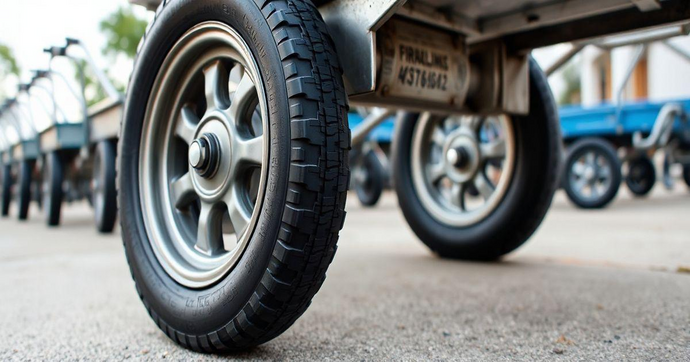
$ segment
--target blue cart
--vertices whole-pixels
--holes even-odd
[[[613,200],[623,179],[632,193],[637,196],[645,196],[651,191],[657,179],[655,167],[651,159],[654,153],[660,150],[665,153],[664,179],[667,186],[672,187],[672,179],[669,174],[670,164],[679,163],[684,167],[685,181],[690,185],[690,123],[686,120],[690,110],[690,99],[664,102],[646,102],[632,103],[619,106],[608,104],[590,108],[576,107],[564,107],[560,113],[564,140],[569,149],[564,170],[563,187],[571,200],[578,206],[584,208],[602,208]],[[623,165],[627,171],[624,175]]]

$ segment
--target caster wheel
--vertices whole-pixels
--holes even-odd
[[[651,192],[656,182],[656,173],[654,165],[650,158],[646,156],[640,156],[628,161],[628,172],[625,179],[626,184],[631,192],[637,197],[645,197]]]
[[[19,211],[18,218],[20,221],[24,221],[28,220],[31,199],[32,177],[35,161],[26,160],[20,163],[19,178],[19,193],[18,197],[19,205]]]
[[[9,216],[9,212],[12,198],[12,183],[13,183],[11,165],[3,165],[2,184],[2,193],[1,216],[5,217]]]
[[[46,220],[48,226],[59,226],[61,217],[61,209],[64,196],[63,184],[64,178],[64,168],[63,161],[59,153],[53,152],[47,155],[43,165],[42,174],[42,183],[41,192],[43,200],[43,204]]]
[[[101,233],[111,233],[116,225],[117,213],[117,194],[115,181],[116,173],[116,147],[114,143],[106,140],[101,142],[97,145],[94,160],[90,197],[88,198],[94,210],[97,230]]]
[[[571,146],[566,160],[564,173],[563,186],[570,200],[580,208],[589,209],[604,208],[616,197],[621,181],[621,164],[614,147],[608,141],[597,138],[586,138],[576,142]]]
[[[335,253],[339,231],[344,223],[346,194],[349,181],[347,103],[339,63],[323,20],[311,1],[293,0],[253,1],[216,1],[181,0],[164,2],[143,43],[133,72],[118,151],[118,192],[123,240],[130,269],[141,299],[158,327],[175,342],[194,351],[215,353],[243,350],[266,342],[280,335],[301,316],[324,281],[326,271]]]
[[[685,165],[683,168],[683,178],[687,186],[690,187],[690,165]]]
[[[383,191],[385,177],[383,167],[374,150],[371,150],[365,154],[361,160],[353,167],[353,173],[354,187],[359,200],[364,207],[373,207],[378,203]]]
[[[526,241],[540,224],[550,205],[557,186],[562,151],[558,115],[546,78],[534,61],[530,61],[531,89],[531,114],[525,117],[493,116],[436,116],[426,113],[419,116],[407,114],[398,121],[394,147],[394,183],[403,214],[414,232],[428,247],[443,257],[477,260],[494,260],[514,250]]]

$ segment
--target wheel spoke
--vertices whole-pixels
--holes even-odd
[[[450,191],[451,203],[456,206],[460,208],[462,210],[464,210],[464,197],[465,187],[463,184],[457,183],[453,183],[453,184]]]
[[[192,143],[194,139],[195,130],[199,120],[195,113],[189,106],[185,106],[180,110],[180,114],[178,118],[175,132],[177,136],[184,140],[188,145]]]
[[[446,135],[443,130],[439,127],[434,127],[432,137],[433,142],[440,147],[442,147],[445,143],[446,139]]]
[[[579,162],[574,162],[576,163],[573,163],[571,170],[573,174],[580,177],[583,176],[583,175],[585,171],[585,166],[583,163]]]
[[[473,183],[477,190],[483,198],[484,200],[488,200],[493,193],[494,192],[494,188],[487,179],[483,172],[479,172],[475,177]]]
[[[573,187],[578,193],[582,194],[582,192],[584,188],[588,183],[586,179],[583,176],[573,183]]]
[[[241,237],[250,221],[251,217],[247,212],[241,202],[239,195],[239,191],[237,187],[233,187],[228,194],[226,202],[228,212],[233,228],[238,239]]]
[[[233,67],[230,72],[229,81],[229,92],[231,95],[237,91],[240,82],[244,74],[244,68],[241,64],[237,63]]]
[[[256,99],[257,95],[257,90],[252,80],[249,75],[245,73],[242,77],[232,98],[231,102],[230,111],[229,109],[231,119],[237,124],[242,123],[242,112],[248,108],[250,102]]]
[[[474,116],[465,116],[461,118],[461,126],[470,130],[474,132],[478,131],[480,125],[481,125],[482,121],[482,117]]]
[[[438,162],[440,163],[429,165],[427,169],[429,180],[432,184],[436,184],[438,182],[444,177],[446,176],[446,172],[443,162]]]
[[[610,178],[611,176],[611,170],[610,168],[605,166],[606,167],[601,167],[599,168],[597,173],[600,180],[606,180]]]
[[[482,143],[480,146],[481,154],[484,159],[493,159],[504,158],[506,154],[506,144],[504,139],[499,139],[489,143]]]
[[[222,226],[223,218],[222,208],[208,203],[202,202],[198,226],[196,248],[203,253],[210,255],[223,248]]]
[[[238,159],[243,162],[252,164],[257,165],[261,165],[263,162],[264,136],[260,136],[247,140],[240,140],[237,145]]]
[[[593,198],[599,198],[600,194],[599,189],[596,184],[597,183],[594,183],[590,185],[590,189],[591,191],[590,196]]]
[[[229,89],[229,73],[224,65],[221,61],[217,61],[204,68],[205,86],[205,92],[207,104],[207,111],[213,109],[226,109],[229,97],[228,93]]]
[[[171,185],[171,192],[174,205],[178,209],[182,209],[186,208],[189,204],[195,200],[196,195],[192,181],[192,176],[188,173],[187,173],[175,181]]]

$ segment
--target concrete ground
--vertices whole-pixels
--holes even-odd
[[[605,211],[583,211],[573,208],[560,193],[546,221],[530,242],[501,263],[466,263],[437,259],[413,236],[397,208],[395,197],[389,193],[377,209],[362,209],[352,194],[347,223],[326,283],[305,315],[289,331],[270,343],[235,357],[239,359],[285,360],[629,360],[690,360],[690,215],[690,193],[683,187],[670,194],[658,187],[651,199],[634,200],[624,193]],[[226,359],[192,353],[175,346],[153,325],[137,297],[125,261],[119,236],[101,236],[95,232],[88,207],[77,205],[66,208],[61,229],[45,229],[41,215],[22,225],[13,219],[0,221],[0,360],[19,360]]]

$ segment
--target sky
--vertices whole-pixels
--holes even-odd
[[[22,70],[22,81],[30,80],[32,69],[47,68],[49,56],[41,50],[52,45],[63,45],[65,37],[78,38],[84,42],[100,66],[109,68],[112,76],[124,83],[131,69],[131,64],[104,57],[101,51],[106,43],[106,39],[101,33],[99,26],[101,21],[120,6],[130,6],[127,0],[0,0],[0,43],[12,48]],[[15,87],[14,80],[1,82],[7,93],[12,93]],[[140,16],[151,17],[142,7],[134,6]]]

